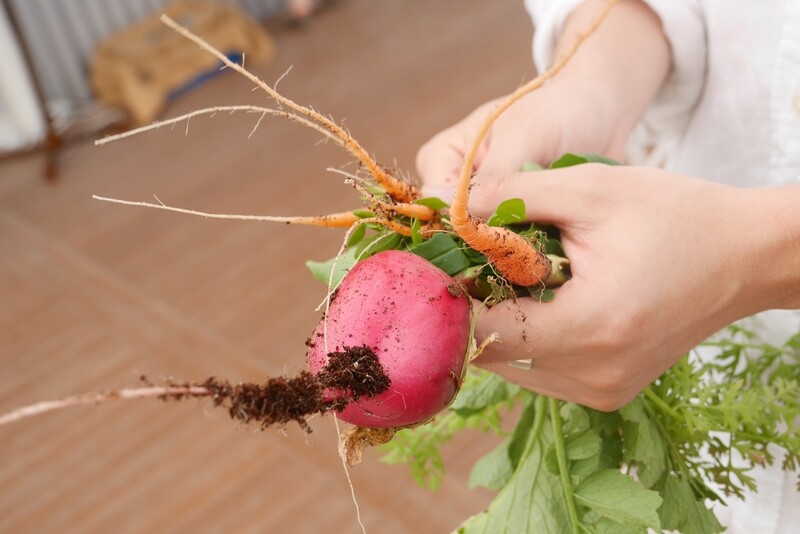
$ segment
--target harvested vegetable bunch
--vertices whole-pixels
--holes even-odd
[[[216,56],[224,65],[246,77],[276,100],[278,107],[226,106],[197,111],[156,125],[172,124],[202,114],[242,111],[287,118],[312,128],[347,151],[360,163],[359,171],[346,180],[360,192],[363,205],[349,212],[313,217],[264,217],[219,215],[139,202],[120,202],[212,217],[249,219],[348,228],[340,254],[328,261],[307,263],[314,276],[329,286],[326,312],[308,343],[309,371],[292,378],[273,378],[260,385],[232,385],[212,379],[196,384],[171,384],[74,397],[21,409],[0,417],[0,425],[52,409],[111,400],[157,396],[166,400],[208,396],[238,419],[264,426],[296,421],[305,429],[310,413],[334,411],[360,428],[345,432],[347,461],[356,463],[363,446],[387,442],[385,461],[411,464],[412,473],[424,487],[436,487],[445,473],[440,447],[461,430],[473,428],[500,433],[504,441],[474,466],[470,484],[495,489],[499,494],[485,512],[464,521],[461,532],[643,532],[665,529],[691,534],[723,531],[708,503],[755,488],[750,469],[780,460],[785,470],[796,470],[800,456],[800,361],[800,333],[779,347],[755,343],[752,332],[734,326],[712,341],[720,353],[713,361],[687,356],[624,408],[608,414],[531,393],[487,373],[466,369],[466,364],[481,351],[472,338],[469,295],[487,305],[521,297],[548,300],[557,297],[557,287],[569,280],[569,264],[558,241],[558,230],[525,222],[525,207],[521,199],[508,199],[486,222],[471,216],[466,206],[476,150],[498,116],[521,97],[557,74],[617,1],[610,0],[607,9],[552,68],[510,95],[483,124],[464,162],[452,205],[435,198],[421,198],[420,191],[378,164],[344,128],[309,108],[295,103],[169,19],[164,22]],[[596,161],[614,163],[596,156],[569,154],[550,164],[551,168]],[[502,420],[516,406],[514,431],[503,432]],[[100,143],[139,133],[141,129],[107,139]]]

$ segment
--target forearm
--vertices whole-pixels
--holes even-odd
[[[561,73],[556,82],[565,86],[582,86],[591,94],[599,108],[599,112],[604,113],[615,136],[623,143],[656,95],[667,76],[671,60],[670,46],[662,30],[659,18],[641,0],[621,0],[612,10],[604,22],[573,58]],[[574,42],[577,36],[587,28],[607,4],[606,0],[587,0],[573,12],[567,20],[555,50],[555,58],[561,56]]]

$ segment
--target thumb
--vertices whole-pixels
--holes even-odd
[[[444,131],[434,137],[418,151],[416,165],[423,184],[422,191],[424,196],[437,197],[449,202],[451,199],[464,163],[465,153],[468,148],[468,138],[462,135],[464,129],[456,127]],[[479,147],[473,167],[475,168],[479,166],[486,152],[489,140],[484,140]]]

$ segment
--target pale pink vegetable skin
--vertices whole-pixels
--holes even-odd
[[[366,346],[374,350],[391,381],[389,390],[371,399],[363,397],[337,415],[340,419],[361,427],[404,427],[424,422],[449,405],[457,392],[461,381],[470,334],[470,304],[468,298],[452,278],[426,260],[409,252],[386,250],[355,265],[344,279],[329,309],[327,323],[327,349],[323,338],[325,318],[320,322],[311,339],[307,360],[310,371],[316,374],[327,362],[327,353],[342,350],[346,347]]]

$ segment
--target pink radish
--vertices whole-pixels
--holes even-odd
[[[310,371],[316,374],[326,365],[329,353],[365,346],[376,354],[391,382],[388,390],[372,398],[362,397],[349,405],[337,417],[360,427],[405,427],[425,422],[449,405],[459,389],[464,370],[470,338],[470,301],[456,281],[426,260],[409,252],[385,251],[356,264],[345,277],[332,302],[327,316],[318,325],[309,343],[307,361]]]

